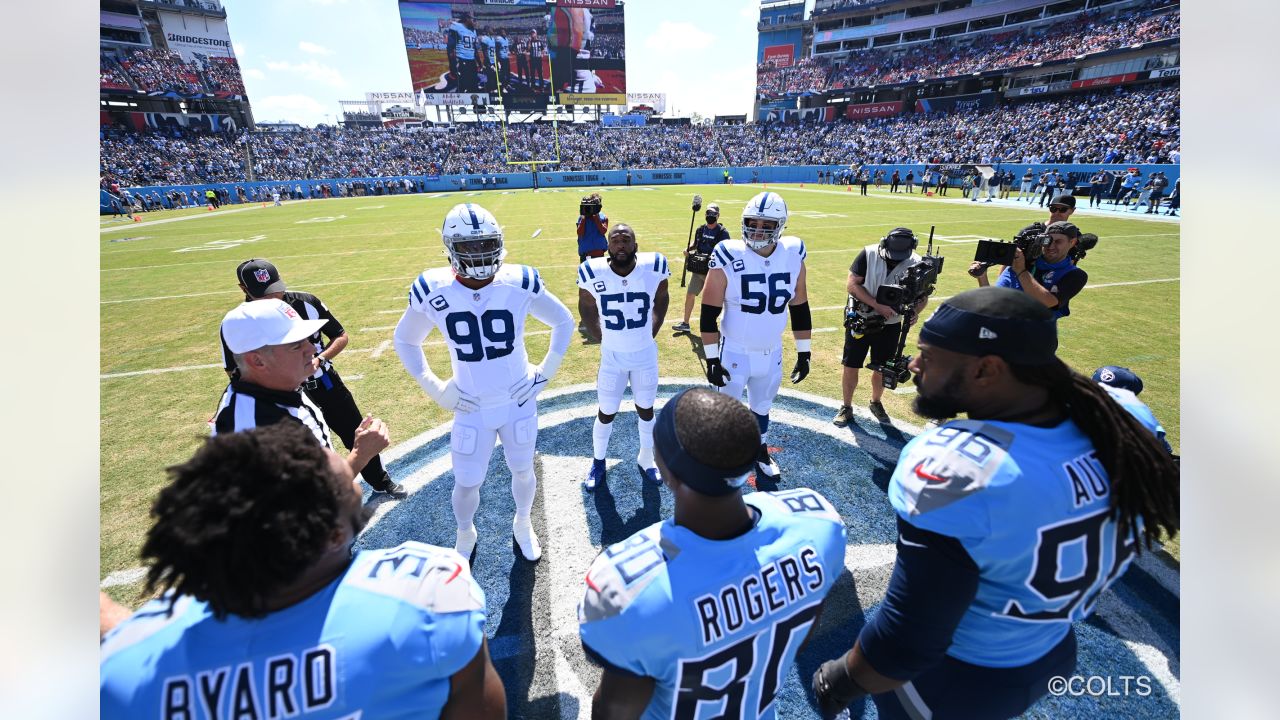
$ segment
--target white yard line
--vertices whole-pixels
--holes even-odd
[[[370,353],[370,357],[375,359],[381,357],[384,352],[391,347],[392,341],[388,339],[383,341]]]
[[[216,210],[212,212],[196,213],[179,217],[175,217],[141,222],[132,222],[110,227],[106,227],[99,229],[101,234],[127,229],[133,229],[157,225],[225,215],[233,213],[262,209],[261,207],[255,204],[251,207],[234,208],[223,210]]]
[[[206,365],[184,366],[113,373],[104,374],[100,375],[100,379],[110,379],[167,373],[211,369],[220,369],[224,366],[220,364],[204,364]]]

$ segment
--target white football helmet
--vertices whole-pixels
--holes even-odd
[[[506,254],[502,231],[493,215],[481,206],[471,203],[462,203],[454,206],[446,215],[441,232],[444,244],[449,255],[452,267],[457,275],[478,280],[488,280],[496,274]]]
[[[778,193],[766,191],[758,194],[750,200],[744,208],[742,216],[742,238],[748,247],[757,251],[765,250],[779,240],[788,217],[787,205]],[[753,220],[763,222],[763,227],[750,227],[748,222]]]

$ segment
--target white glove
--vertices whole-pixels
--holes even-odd
[[[444,409],[463,414],[473,412],[479,408],[478,398],[460,390],[452,377],[446,382],[428,374],[420,383],[429,396]]]
[[[542,364],[535,366],[530,365],[525,376],[516,382],[509,390],[511,398],[520,406],[537,396],[541,391],[547,387],[551,379],[557,371],[564,356],[552,353],[548,353]]]

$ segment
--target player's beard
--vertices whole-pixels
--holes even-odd
[[[966,404],[960,396],[960,391],[963,385],[960,374],[956,372],[947,379],[939,391],[926,395],[920,383],[918,374],[914,380],[918,390],[913,402],[913,411],[923,417],[940,420],[948,420],[967,410]]]
[[[375,512],[374,508],[368,505],[362,505],[359,511],[349,518],[350,527],[352,534],[351,542],[349,548],[349,554],[354,556],[354,546],[360,534],[370,521]]]
[[[608,253],[609,261],[610,265],[616,270],[628,270],[632,268],[636,257],[634,253],[627,253],[623,252],[618,254],[612,253]]]

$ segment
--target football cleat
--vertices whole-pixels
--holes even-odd
[[[770,456],[767,445],[762,443],[756,461],[757,471],[763,476],[775,482],[780,479],[780,468]]]
[[[456,535],[455,550],[466,559],[469,561],[475,547],[477,541],[478,535],[477,529],[473,526],[468,530],[458,529]]]
[[[637,467],[643,479],[656,485],[661,485],[663,481],[661,474],[657,467],[645,468],[637,462]]]
[[[521,553],[525,559],[531,562],[539,560],[542,553],[539,541],[532,527],[531,519],[526,517],[522,520],[517,516],[513,521],[513,534]]]
[[[590,491],[595,489],[596,485],[604,482],[606,478],[605,459],[593,459],[592,466],[583,482],[583,486],[586,490]]]

